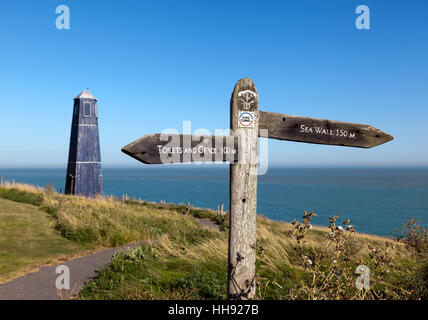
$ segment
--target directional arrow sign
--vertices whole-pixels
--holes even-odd
[[[191,162],[210,162],[219,161],[223,162],[228,161],[232,163],[238,161],[238,138],[231,136],[208,136],[173,134],[152,134],[146,135],[122,148],[122,152],[146,164],[161,164]]]
[[[260,133],[260,129],[267,129],[269,138],[319,144],[347,146],[353,147],[370,148],[387,142],[393,139],[392,136],[378,129],[368,125],[328,120],[304,117],[268,112],[259,111],[259,137],[264,135]]]
[[[231,98],[230,128],[234,134],[230,136],[209,136],[169,134],[155,134],[147,135],[124,147],[123,152],[140,161],[147,164],[158,164],[188,162],[199,162],[230,161],[230,189],[228,275],[228,299],[251,299],[255,297],[256,285],[256,274],[255,270],[256,250],[257,170],[258,146],[258,136],[276,139],[310,143],[367,148],[374,147],[392,140],[392,136],[369,125],[318,119],[259,111],[258,106],[259,97],[255,86],[250,78],[240,79],[236,85]]]

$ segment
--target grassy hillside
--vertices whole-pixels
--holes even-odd
[[[85,250],[87,245],[83,246],[66,239],[60,235],[58,231],[53,228],[55,221],[45,213],[41,211],[36,206],[0,199],[0,283],[33,270],[39,266],[54,263]]]
[[[116,246],[131,242],[143,242],[139,247],[117,254],[109,267],[100,273],[99,277],[84,288],[78,298],[86,299],[226,299],[226,283],[228,227],[228,216],[219,216],[215,211],[196,208],[188,209],[183,205],[156,204],[133,200],[122,201],[114,198],[90,199],[60,195],[50,190],[43,190],[21,185],[6,185],[0,187],[0,197],[36,205],[54,220],[56,229],[66,238],[74,243],[107,246]],[[417,224],[413,223],[408,226],[406,242],[355,233],[349,222],[332,217],[329,228],[312,227],[312,222],[316,224],[316,217],[312,213],[304,215],[303,221],[289,224],[272,221],[263,217],[257,217],[257,298],[262,299],[413,299],[427,297],[426,230],[417,229]],[[354,272],[359,264],[370,267],[370,289],[357,290],[355,283],[358,275]],[[209,217],[218,223],[220,232],[202,227],[195,217]]]

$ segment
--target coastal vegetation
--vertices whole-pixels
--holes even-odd
[[[74,257],[91,252],[94,246],[86,244],[79,244],[62,237],[59,232],[52,227],[55,223],[54,219],[41,210],[37,207],[29,204],[21,203],[0,198],[0,283],[36,270],[41,265],[45,265],[56,264]]]
[[[114,247],[135,242],[135,247],[117,253],[108,267],[100,272],[98,277],[85,286],[75,299],[225,299],[227,278],[228,216],[213,210],[192,207],[188,205],[158,204],[134,199],[109,197],[92,199],[58,194],[52,187],[41,188],[25,185],[4,183],[0,188],[0,198],[29,205],[36,220],[41,213],[50,221],[50,225],[64,240],[82,250],[90,248]],[[396,239],[358,233],[346,217],[330,217],[329,227],[317,227],[316,213],[304,212],[301,221],[295,221],[291,224],[274,221],[262,216],[257,216],[257,263],[257,299],[427,299],[428,293],[427,230],[413,220],[404,225],[402,232]],[[198,219],[212,219],[219,227],[215,229],[203,227]],[[369,279],[361,271],[364,265],[369,271]]]

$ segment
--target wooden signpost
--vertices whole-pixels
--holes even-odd
[[[248,77],[237,82],[232,95],[230,105],[230,127],[235,136],[239,137],[239,162],[230,165],[230,202],[228,266],[228,299],[249,299],[255,296],[256,228],[257,182],[259,117],[258,110],[258,95],[255,85]]]
[[[258,136],[275,139],[320,144],[367,148],[374,147],[392,140],[392,136],[371,126],[360,124],[318,119],[259,111],[258,106],[259,100],[257,90],[251,79],[246,78],[238,81],[232,94],[230,105],[230,127],[233,133],[229,136],[208,136],[165,134],[155,134],[147,135],[131,143],[123,148],[123,152],[140,161],[147,164],[155,164],[193,162],[210,162],[215,161],[230,162],[230,213],[228,267],[228,299],[250,299],[255,297],[256,224],[257,192]],[[266,130],[267,135],[261,130]]]

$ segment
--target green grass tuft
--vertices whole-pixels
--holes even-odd
[[[6,199],[17,202],[29,204],[37,206],[40,206],[43,202],[43,194],[39,193],[34,193],[22,190],[20,190],[16,188],[0,188],[0,198]]]

